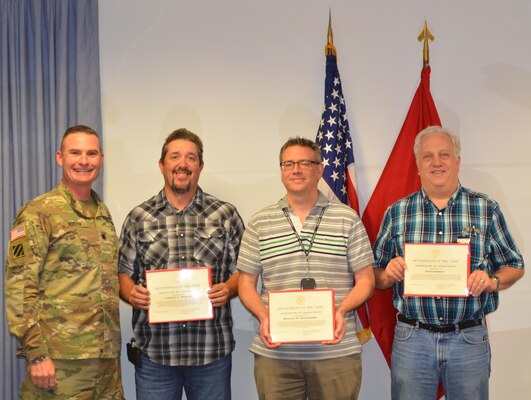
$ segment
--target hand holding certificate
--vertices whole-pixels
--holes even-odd
[[[211,272],[209,268],[205,267],[198,268],[176,269],[146,271],[146,279],[147,287],[150,292],[151,302],[149,310],[149,323],[155,323],[185,321],[213,319],[213,307],[208,295],[208,291],[211,287]]]
[[[269,291],[269,320],[271,341],[277,343],[295,343],[328,341],[334,339],[335,319],[335,308],[334,291],[330,289],[317,289],[313,290],[303,290]]]
[[[419,244],[405,243],[405,262],[407,266],[404,278],[404,296],[434,296],[467,297],[468,293],[467,283],[470,272],[469,244],[433,244],[423,243]]]

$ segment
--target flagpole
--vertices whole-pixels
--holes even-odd
[[[327,43],[325,47],[325,56],[333,55],[336,56],[336,51],[335,47],[333,43],[333,35],[331,17],[331,8],[329,8],[329,20],[327,38]]]
[[[426,70],[428,74],[431,70],[429,61],[429,42],[435,40],[434,35],[430,31],[427,24],[426,19],[423,29],[418,37],[418,41],[421,42],[423,41],[423,68],[422,75],[424,75]],[[444,388],[442,383],[440,383],[438,388],[437,399],[443,398],[444,392]]]
[[[326,44],[324,48],[326,59],[326,66],[324,107],[315,141],[321,150],[323,165],[323,175],[318,184],[319,189],[330,201],[336,201],[347,204],[359,214],[359,203],[356,191],[356,176],[353,143],[350,133],[350,129],[346,111],[346,103],[344,98],[340,76],[337,64],[336,50],[333,41],[333,35],[331,17],[331,11],[329,8],[329,20]],[[356,324],[358,328],[356,334],[361,345],[371,338],[371,334],[366,302],[357,309],[357,316],[359,320]]]
[[[424,42],[423,51],[423,66],[424,68],[429,65],[429,41],[433,41],[436,39],[435,38],[428,28],[427,21],[425,20],[424,28],[421,32],[418,37],[419,42],[423,41]]]
[[[430,91],[430,80],[431,68],[429,64],[429,41],[433,41],[434,37],[429,30],[425,21],[423,32],[418,36],[418,41],[424,41],[423,61],[424,65],[421,74],[421,81],[416,91],[401,129],[376,186],[365,208],[362,219],[372,245],[375,242],[383,217],[388,206],[400,199],[419,190],[421,186],[413,150],[415,138],[420,131],[430,125],[441,125],[440,119]],[[393,287],[383,290],[377,289],[369,301],[369,312],[372,331],[382,351],[389,366],[391,365],[391,358],[397,312],[393,304]]]

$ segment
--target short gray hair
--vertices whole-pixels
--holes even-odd
[[[460,156],[461,146],[460,139],[455,135],[448,130],[439,126],[429,126],[418,133],[415,139],[414,146],[414,153],[417,163],[419,160],[420,143],[422,139],[430,135],[435,134],[442,134],[447,136],[452,142],[456,158]]]

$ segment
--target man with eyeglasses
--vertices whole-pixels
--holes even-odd
[[[364,228],[357,214],[349,207],[338,202],[330,202],[318,189],[318,182],[323,172],[320,149],[312,140],[296,137],[288,140],[282,147],[280,153],[281,179],[288,193],[280,201],[261,210],[252,217],[244,234],[238,260],[240,298],[261,324],[250,349],[255,355],[255,379],[260,399],[302,400],[307,399],[357,399],[361,382],[361,346],[356,335],[354,310],[372,295],[375,284],[372,265],[373,259],[371,248]],[[268,309],[268,297],[270,290],[333,289],[335,297],[335,328],[332,340],[315,342],[292,343],[274,342],[271,336]],[[255,288],[260,275],[262,283],[261,294]]]

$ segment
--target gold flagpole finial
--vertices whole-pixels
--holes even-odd
[[[431,41],[435,40],[435,38],[428,28],[427,21],[425,21],[424,27],[422,31],[418,37],[418,42],[422,41],[424,42],[423,51],[423,66],[425,67],[430,64],[429,63],[429,41]]]
[[[331,55],[336,55],[336,51],[333,42],[333,35],[331,17],[331,10],[329,7],[329,21],[327,37],[327,43],[325,47],[325,54],[326,56]]]

